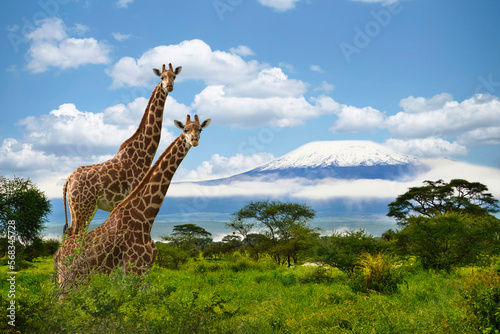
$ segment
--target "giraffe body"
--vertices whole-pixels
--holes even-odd
[[[70,236],[86,229],[92,219],[96,209],[99,209],[110,212],[139,184],[151,165],[160,141],[164,107],[168,93],[173,90],[173,82],[176,75],[180,73],[182,67],[177,67],[174,71],[170,63],[168,71],[163,64],[163,71],[152,70],[162,79],[153,91],[138,128],[134,134],[121,145],[118,153],[111,159],[102,163],[77,168],[67,179],[63,188],[63,199],[65,207],[66,224],[64,229]],[[67,220],[66,198],[70,209],[71,221],[69,230]]]
[[[55,257],[55,265],[59,276],[58,280],[61,285],[69,280],[70,282],[78,277],[87,275],[91,272],[108,273],[116,268],[121,268],[126,274],[130,272],[141,275],[152,265],[156,257],[157,252],[150,232],[174,174],[191,147],[198,145],[201,129],[206,127],[211,123],[209,119],[200,124],[197,115],[194,122],[190,122],[189,115],[185,125],[175,120],[176,125],[185,131],[162,153],[156,162],[149,170],[139,184],[111,213],[107,221],[97,228],[87,233],[69,236],[58,251]]]

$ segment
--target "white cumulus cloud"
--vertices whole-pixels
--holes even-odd
[[[290,78],[279,68],[253,60],[247,61],[240,56],[252,51],[247,47],[232,48],[230,52],[214,50],[202,40],[188,40],[175,45],[158,46],[144,53],[139,58],[123,57],[106,70],[113,80],[112,87],[148,85],[154,78],[151,69],[169,61],[175,66],[183,66],[183,70],[176,81],[195,80],[204,82],[207,86],[196,95],[190,107],[205,118],[212,117],[217,118],[218,124],[244,128],[259,126],[273,126],[284,127],[301,125],[307,120],[325,114],[333,113],[338,104],[329,97],[323,96],[306,99],[308,84],[300,80]],[[330,91],[333,87],[325,82],[322,91]]]
[[[120,59],[107,70],[108,75],[113,79],[112,88],[119,88],[125,86],[148,86],[157,79],[152,72],[152,68],[161,68],[162,64],[172,63],[173,67],[183,66],[182,72],[175,81],[180,82],[187,80],[201,80],[208,84],[232,84],[250,80],[262,69],[267,67],[255,61],[246,61],[236,54],[217,50],[213,51],[203,40],[185,40],[179,44],[158,46],[145,52],[137,59],[130,57],[124,57]]]
[[[496,137],[499,134],[490,128],[496,128],[500,121],[500,100],[498,97],[486,94],[476,95],[461,102],[454,101],[450,95],[446,94],[439,94],[430,99],[418,98],[411,97],[402,100],[401,105],[405,110],[387,118],[385,122],[385,126],[389,132],[394,138],[409,139],[413,138],[440,137],[446,136],[455,137],[463,143],[467,137],[480,137],[485,136],[484,141],[489,133]]]
[[[384,119],[384,114],[381,112],[371,107],[358,108],[358,107],[342,105],[337,113],[338,119],[330,129],[333,133],[344,132],[357,132],[367,130],[372,130],[381,126]]]
[[[254,97],[229,96],[224,86],[219,85],[217,86],[209,86],[200,93],[196,95],[192,108],[197,110],[200,115],[217,118],[219,124],[227,125],[236,127],[247,128],[262,126],[279,127],[292,127],[304,124],[307,119],[319,117],[320,115],[333,113],[338,104],[331,97],[323,96],[311,101],[306,100],[304,96],[292,97],[294,96],[276,96],[260,98]]]
[[[385,144],[398,152],[413,156],[430,158],[435,157],[442,157],[463,156],[468,154],[468,148],[456,142],[450,142],[441,138],[428,137],[428,138],[404,140],[400,139],[395,139],[393,138],[386,141]]]
[[[333,133],[354,132],[384,129],[388,131],[391,138],[385,143],[400,152],[423,157],[447,157],[467,155],[470,149],[476,146],[500,144],[500,98],[489,94],[478,94],[462,101],[456,101],[451,94],[442,93],[429,98],[411,96],[401,99],[400,103],[401,111],[393,115],[388,115],[371,107],[360,108],[352,106],[340,105],[335,113],[338,117],[330,129]]]
[[[26,69],[33,73],[39,73],[47,71],[50,67],[54,67],[62,69],[75,68],[87,64],[108,64],[110,61],[109,54],[112,48],[104,42],[100,42],[93,38],[74,38],[68,36],[68,29],[60,18],[47,18],[41,22],[39,27],[25,36],[31,45],[26,56],[27,61]],[[88,28],[78,24],[73,30],[83,34]]]

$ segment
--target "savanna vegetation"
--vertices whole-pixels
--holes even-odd
[[[47,251],[29,262],[16,276],[16,328],[8,325],[7,311],[0,312],[0,328],[7,333],[156,333],[500,333],[500,222],[493,214],[498,211],[498,201],[489,194],[485,186],[463,180],[453,180],[449,183],[427,181],[423,187],[412,188],[389,205],[389,213],[398,219],[398,229],[388,231],[380,237],[375,237],[362,230],[327,235],[309,224],[316,212],[306,204],[271,201],[252,201],[232,215],[227,224],[229,234],[219,242],[214,242],[209,231],[195,224],[176,225],[171,235],[157,243],[158,256],[154,265],[145,276],[124,275],[119,269],[108,275],[92,275],[86,284],[71,290],[63,298],[53,281],[53,262],[49,255],[55,248],[52,241],[41,242],[40,249]],[[9,270],[6,256],[0,268],[0,308],[6,310],[9,304]]]

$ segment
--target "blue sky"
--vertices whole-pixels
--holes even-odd
[[[179,134],[172,119],[184,120],[186,113],[199,114],[201,118],[212,118],[211,126],[202,134],[200,146],[192,149],[176,175],[178,179],[197,180],[234,174],[257,166],[311,141],[356,139],[369,140],[386,145],[402,153],[425,158],[447,157],[472,164],[500,168],[500,2],[496,0],[464,1],[439,0],[246,0],[100,1],[41,0],[4,3],[0,16],[2,31],[0,81],[0,174],[33,178],[50,197],[59,197],[64,179],[78,166],[105,161],[115,154],[120,144],[135,131],[150,95],[158,81],[151,68],[170,63],[183,68],[167,101],[160,153]]]

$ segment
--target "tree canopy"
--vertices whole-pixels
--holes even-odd
[[[450,212],[432,217],[413,216],[408,219],[408,225],[398,233],[396,244],[400,254],[405,254],[420,257],[423,267],[427,269],[442,269],[450,271],[452,267],[469,265],[477,263],[482,256],[498,254],[500,237],[500,220],[490,215],[478,215]]]
[[[0,176],[0,234],[5,236],[8,232],[9,221],[15,223],[15,234],[22,243],[29,244],[41,237],[47,217],[51,212],[51,204],[43,192],[30,180],[17,177],[10,179]]]
[[[488,191],[487,186],[478,182],[471,182],[461,179],[454,179],[447,183],[442,180],[434,181],[424,181],[424,186],[411,188],[405,193],[398,196],[396,200],[388,205],[389,209],[387,216],[394,217],[400,226],[407,226],[406,220],[413,214],[431,217],[449,212],[466,213],[478,215],[495,213],[499,211],[499,201],[492,196]]]
[[[236,212],[232,214],[231,221],[225,225],[232,228],[241,234],[247,244],[256,252],[258,252],[257,244],[267,243],[266,249],[277,262],[281,263],[286,262],[290,266],[292,260],[297,261],[297,253],[308,246],[306,240],[315,234],[315,230],[308,226],[307,222],[315,217],[315,212],[309,205],[298,203],[274,201],[267,200],[265,201],[252,201]],[[255,226],[264,232],[264,238],[256,236],[252,231]]]

